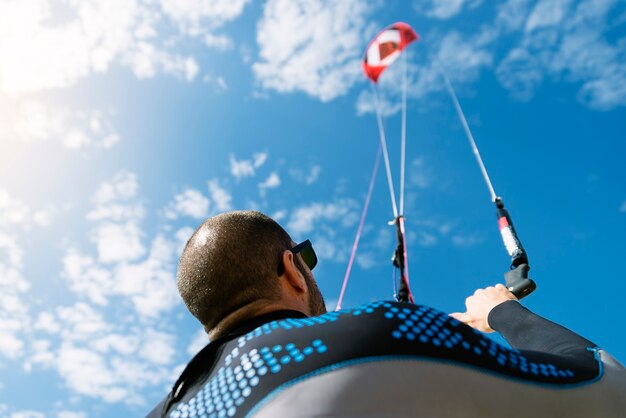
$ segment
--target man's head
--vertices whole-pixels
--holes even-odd
[[[286,279],[300,280],[308,306],[309,314],[316,315],[325,312],[324,302],[311,273],[299,255],[290,253],[295,244],[285,230],[273,220],[260,212],[252,211],[233,211],[210,218],[201,225],[188,241],[179,262],[177,279],[179,291],[190,312],[210,331],[224,318],[236,311],[261,301],[280,303],[289,301],[290,293],[285,291]]]

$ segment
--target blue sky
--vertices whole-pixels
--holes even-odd
[[[0,0],[0,134],[0,416],[14,418],[65,418],[142,416],[165,394],[182,367],[207,339],[179,300],[175,285],[176,258],[189,235],[207,216],[231,209],[258,209],[278,219],[297,241],[312,239],[321,261],[314,272],[330,308],[336,303],[379,143],[369,87],[359,67],[362,54],[373,34],[397,20],[411,24],[422,38],[407,50],[409,82],[406,207],[405,211],[412,288],[417,301],[447,311],[463,310],[464,299],[477,288],[500,282],[510,262],[500,240],[490,197],[433,59],[440,59],[455,87],[498,194],[503,197],[526,248],[538,290],[524,302],[529,308],[590,338],[622,361],[626,360],[626,337],[622,334],[626,285],[621,261],[626,247],[626,146],[623,139],[626,116],[626,8],[620,0],[507,0],[496,4],[479,0],[403,1],[200,0],[120,1]],[[390,257],[394,247],[391,206],[384,173],[381,168],[343,307],[392,297]],[[381,78],[390,154],[396,185],[399,181],[399,70],[393,66]]]

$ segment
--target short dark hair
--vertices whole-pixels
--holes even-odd
[[[277,277],[284,250],[292,248],[293,242],[288,233],[274,220],[257,211],[234,211],[215,216],[206,220],[189,239],[180,258],[177,276],[177,283],[180,294],[190,312],[201,322],[208,332],[223,318],[239,308],[259,299],[278,300],[280,295]]]

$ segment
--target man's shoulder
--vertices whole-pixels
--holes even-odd
[[[260,339],[268,341],[286,339],[318,337],[333,340],[339,338],[344,341],[348,338],[359,340],[374,339],[378,344],[387,340],[401,340],[412,341],[422,336],[422,339],[432,337],[439,331],[460,325],[460,323],[441,311],[426,306],[390,301],[375,301],[352,308],[329,312],[319,316],[302,318],[288,318],[272,321],[262,325],[239,338],[239,344],[249,341]]]

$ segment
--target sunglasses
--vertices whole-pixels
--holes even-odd
[[[290,249],[294,255],[300,253],[302,258],[305,263],[311,271],[316,265],[318,260],[315,252],[310,241],[311,240],[306,240],[301,243],[297,245]],[[278,270],[278,276],[282,275],[284,271],[284,266],[282,262],[280,262]]]
[[[317,257],[310,240],[305,240],[305,241],[297,245],[290,250],[294,255],[300,253],[303,260],[311,271],[316,266],[317,262]]]

